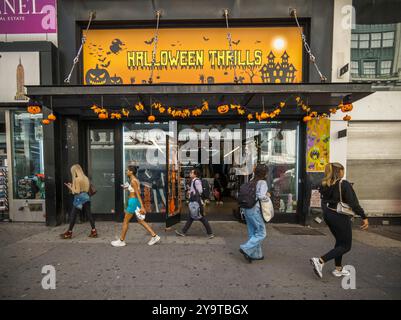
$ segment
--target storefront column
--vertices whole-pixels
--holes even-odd
[[[62,160],[58,158],[60,155],[59,148],[60,150],[59,136],[60,120],[58,119],[48,125],[43,125],[44,160],[45,166],[44,165],[45,182],[45,190],[46,222],[46,226],[56,226],[62,224],[61,196],[61,189],[62,182],[60,179],[60,164]],[[52,111],[46,107],[42,107],[43,117],[45,120]]]

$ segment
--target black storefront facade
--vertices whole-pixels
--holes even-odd
[[[308,223],[310,187],[322,175],[306,173],[306,125],[303,120],[305,113],[297,104],[297,96],[313,110],[321,114],[336,106],[345,98],[353,102],[371,93],[370,84],[322,83],[305,51],[302,52],[302,80],[296,83],[236,83],[232,81],[221,83],[141,83],[114,85],[86,85],[82,57],[72,75],[70,84],[28,87],[28,95],[32,101],[43,105],[43,118],[52,112],[57,116],[57,120],[43,129],[46,188],[46,225],[58,225],[66,221],[71,204],[71,197],[62,183],[70,180],[70,166],[79,162],[97,186],[98,194],[93,198],[92,211],[99,220],[122,221],[125,198],[121,185],[126,181],[124,174],[126,166],[131,162],[139,164],[143,195],[149,203],[149,221],[166,221],[169,226],[185,218],[185,199],[182,193],[188,167],[176,162],[172,165],[167,156],[166,163],[150,168],[137,155],[145,149],[149,139],[144,137],[149,130],[157,128],[165,132],[175,126],[178,133],[187,128],[199,132],[203,129],[232,130],[236,129],[245,133],[251,129],[262,133],[254,141],[259,148],[266,141],[266,151],[259,150],[255,156],[258,162],[267,163],[271,172],[270,187],[288,183],[290,191],[278,191],[275,222]],[[263,1],[203,1],[199,3],[183,5],[180,1],[136,1],[129,4],[125,1],[116,1],[111,5],[105,5],[96,1],[87,1],[83,7],[79,1],[59,1],[58,10],[59,35],[58,40],[60,84],[68,73],[73,59],[81,43],[82,33],[88,24],[88,12],[96,10],[96,18],[90,29],[155,29],[155,12],[161,9],[160,29],[193,28],[226,28],[222,10],[228,9],[230,14],[230,28],[251,27],[279,27],[294,26],[295,22],[289,15],[289,8],[278,1],[269,1],[269,6]],[[307,1],[294,1],[301,24],[315,54],[319,59],[319,66],[323,74],[331,74],[331,53],[333,4]],[[225,174],[231,187],[225,196],[231,199],[231,207],[210,207],[211,220],[229,220],[235,205],[235,190],[243,180],[231,181],[229,177],[233,175],[232,167],[203,166],[204,175],[211,180],[216,172]],[[257,121],[231,111],[223,114],[216,109],[221,105],[239,105],[253,114],[277,105],[285,101],[285,106],[275,118],[268,121]],[[207,101],[209,110],[196,117],[177,119],[166,113],[161,113],[151,108],[152,103],[159,102],[164,106],[173,106],[177,108],[200,105],[203,101]],[[111,112],[122,108],[131,110],[131,115],[125,118],[100,120],[91,108],[94,104],[108,107]],[[157,146],[165,151],[180,146],[168,138]],[[134,107],[140,101],[144,108],[138,112]],[[149,114],[157,116],[154,122],[149,122]],[[225,210],[225,214],[219,216],[218,212]]]

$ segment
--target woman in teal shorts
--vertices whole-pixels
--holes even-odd
[[[128,166],[127,173],[130,183],[126,183],[123,188],[129,190],[128,204],[125,210],[125,215],[123,223],[121,236],[120,239],[111,242],[111,245],[115,247],[121,247],[126,246],[125,238],[128,230],[130,219],[135,215],[136,215],[138,223],[142,225],[151,235],[152,237],[148,244],[148,245],[152,245],[160,241],[160,238],[153,230],[145,221],[145,217],[146,213],[140,192],[140,185],[139,181],[136,177],[137,167],[133,166]]]

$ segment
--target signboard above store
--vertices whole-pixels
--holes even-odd
[[[25,34],[48,33],[57,33],[56,20],[57,15],[56,8],[56,0],[30,0],[8,1],[0,1],[0,34]]]
[[[154,29],[101,29],[85,31],[86,41],[83,52],[83,62],[84,66],[83,83],[89,85],[116,84],[143,84],[148,82],[153,68],[153,83],[165,84],[170,83],[234,83],[234,71],[240,83],[293,83],[302,82],[302,43],[298,28],[292,27],[250,27],[248,28],[231,28],[231,34],[233,47],[230,51],[227,36],[227,30],[223,28],[190,28],[160,29],[158,37],[155,63],[152,63],[152,55],[155,44]]]

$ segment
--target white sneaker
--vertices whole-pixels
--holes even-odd
[[[122,247],[126,246],[126,242],[125,241],[121,241],[119,238],[118,240],[112,241],[111,244],[113,247]]]
[[[161,238],[157,235],[153,237],[152,237],[150,241],[149,240],[148,245],[150,245],[150,246],[155,244],[161,240]]]
[[[350,276],[350,272],[347,270],[345,270],[344,268],[340,271],[336,269],[332,271],[332,273],[335,277]]]
[[[317,276],[321,278],[322,278],[322,273],[323,265],[320,261],[319,258],[315,258],[315,257],[310,259],[310,262],[314,268],[314,271]]]

